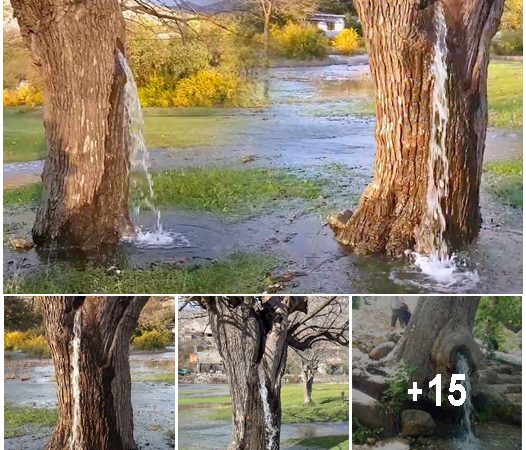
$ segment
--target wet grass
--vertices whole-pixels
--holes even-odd
[[[98,267],[79,268],[67,263],[56,263],[48,267],[37,269],[26,277],[12,275],[4,277],[4,293],[19,294],[39,293],[46,294],[80,294],[88,292],[95,294],[150,294],[154,292],[158,294],[189,293],[257,293],[265,290],[269,273],[278,263],[276,259],[265,255],[236,255],[225,261],[193,266],[171,265],[163,264],[147,269],[123,269],[120,274],[109,272],[104,268]]]
[[[171,372],[164,372],[145,375],[140,375],[132,377],[132,381],[137,382],[165,383],[175,385],[175,371]]]
[[[500,161],[488,163],[484,166],[488,179],[488,189],[497,199],[503,203],[519,209],[523,208],[523,160],[512,160],[510,161]]]
[[[293,199],[317,199],[321,194],[324,180],[305,179],[281,169],[235,169],[218,167],[208,169],[196,168],[158,173],[154,175],[154,181],[156,197],[156,205],[162,208],[177,208],[227,214],[247,214],[261,211],[275,202]],[[42,194],[41,183],[33,183],[28,185],[4,189],[4,207],[12,209],[37,208]],[[132,197],[138,197],[139,189],[131,193]]]
[[[489,118],[490,126],[498,128],[522,128],[523,108],[522,93],[523,75],[522,61],[494,61],[489,65],[488,82],[488,96]]]
[[[56,424],[57,418],[57,414],[55,409],[47,408],[21,407],[14,406],[10,404],[4,404],[4,438],[10,438],[22,435],[27,434],[29,428],[36,427],[52,427]]]
[[[314,384],[313,399],[314,404],[306,406],[303,402],[303,386],[298,384],[293,385],[284,385],[282,389],[282,401],[283,415],[282,419],[283,423],[337,422],[348,421],[348,401],[342,401],[341,396],[342,390],[345,394],[345,398],[348,399],[349,391],[348,385],[340,384]],[[183,406],[192,405],[211,405],[209,418],[213,420],[231,420],[231,397],[223,395],[210,396],[187,398],[179,398],[179,405]]]
[[[296,446],[300,448],[307,448],[337,450],[349,450],[349,435],[337,435],[333,436],[314,437],[299,439],[291,439],[287,441],[287,444]]]

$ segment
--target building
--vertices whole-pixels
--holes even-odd
[[[323,14],[319,13],[321,14],[316,14],[310,17],[308,21],[313,24],[319,29],[323,31],[328,37],[333,38],[339,35],[345,28],[345,15],[327,14]]]
[[[224,369],[223,363],[221,358],[218,352],[214,350],[210,350],[208,351],[200,351],[196,352],[197,361],[196,362],[197,372],[202,373],[223,373]]]

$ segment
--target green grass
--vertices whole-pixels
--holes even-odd
[[[289,439],[286,444],[298,446],[301,448],[325,449],[334,450],[349,450],[349,435],[336,435],[334,436],[314,437],[299,439]]]
[[[165,383],[175,385],[175,371],[171,372],[164,372],[133,377],[132,381],[137,382]]]
[[[522,92],[523,78],[522,61],[494,61],[489,65],[488,82],[488,96],[489,118],[490,126],[498,128],[518,128],[522,127],[523,108],[522,103]]]
[[[523,160],[513,160],[511,161],[500,161],[488,163],[484,166],[489,179],[489,189],[492,194],[503,203],[517,208],[522,209],[523,205]]]
[[[172,171],[155,174],[154,179],[156,198],[156,205],[165,208],[176,207],[184,209],[205,211],[229,214],[251,213],[260,211],[274,202],[293,198],[314,199],[320,197],[323,180],[305,180],[280,169],[247,169],[213,168],[207,169],[193,168],[177,171]],[[4,208],[30,208],[38,206],[42,193],[41,183],[33,183],[21,187],[9,188],[4,191]]]
[[[4,438],[10,438],[21,435],[26,434],[29,427],[52,427],[56,424],[57,418],[57,414],[55,409],[45,408],[23,407],[18,407],[8,404],[4,405]]]
[[[87,292],[94,294],[125,294],[150,294],[154,292],[158,294],[189,293],[255,293],[264,291],[268,274],[278,264],[275,258],[259,255],[236,255],[228,260],[199,266],[183,266],[161,265],[148,269],[123,269],[120,275],[108,273],[104,268],[89,268],[81,269],[61,262],[38,270],[24,278],[16,277],[4,277],[4,293],[18,294],[29,293],[56,294],[79,294]]]
[[[348,385],[336,384],[315,384],[313,392],[313,405],[305,405],[303,402],[303,386],[298,384],[292,385],[284,385],[282,389],[282,408],[283,412],[282,423],[336,422],[348,420],[348,402],[342,402],[341,397],[341,392],[344,391],[347,399],[349,392]],[[211,395],[203,397],[183,398],[179,398],[179,405],[211,405],[209,418],[213,420],[231,420],[231,397],[222,395]]]

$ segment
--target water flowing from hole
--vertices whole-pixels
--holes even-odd
[[[161,247],[172,246],[177,238],[173,234],[163,230],[161,211],[156,206],[153,180],[150,168],[149,153],[147,149],[144,132],[144,118],[141,107],[136,83],[131,69],[125,56],[119,51],[118,56],[120,64],[125,72],[127,80],[125,87],[125,105],[131,142],[130,149],[130,160],[132,169],[140,172],[144,178],[146,187],[134,180],[134,184],[139,194],[134,206],[134,212],[137,235],[131,241],[141,247]],[[156,217],[156,222],[153,230],[145,231],[138,225],[140,212],[143,207],[153,211]]]
[[[74,315],[73,336],[71,344],[71,354],[70,358],[71,362],[71,371],[70,376],[73,401],[72,428],[70,444],[70,449],[74,450],[81,447],[80,436],[81,436],[80,427],[81,418],[80,401],[80,370],[79,366],[80,362],[81,350],[82,320],[82,313],[81,308],[78,308]]]
[[[422,255],[416,252],[407,252],[413,258],[415,265],[425,276],[429,277],[441,287],[458,287],[462,290],[471,289],[478,283],[479,279],[477,272],[470,272],[459,265],[455,254],[450,254],[447,242],[445,238],[446,224],[446,212],[443,205],[447,203],[449,188],[449,161],[447,155],[447,127],[450,113],[448,102],[448,73],[447,58],[448,54],[447,39],[448,31],[442,2],[436,2],[434,19],[435,35],[431,72],[434,76],[432,99],[432,111],[428,166],[427,217],[432,233],[430,237],[430,246],[432,250],[429,255]]]
[[[272,422],[272,418],[270,410],[270,406],[268,402],[268,391],[266,387],[265,380],[264,370],[260,363],[258,370],[259,379],[260,385],[260,394],[262,401],[263,405],[265,426],[268,437],[269,435],[269,440],[267,446],[267,450],[273,450],[275,443],[277,431],[275,427]]]
[[[457,361],[456,368],[457,373],[466,375],[466,379],[462,384],[467,392],[466,400],[462,408],[462,414],[460,422],[461,430],[461,436],[458,438],[456,443],[458,447],[464,450],[477,450],[479,447],[478,440],[473,431],[472,423],[471,423],[474,410],[471,398],[472,398],[472,389],[469,377],[470,371],[469,363],[465,355],[459,353]]]

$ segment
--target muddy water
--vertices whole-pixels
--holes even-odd
[[[228,139],[216,139],[230,144],[165,150],[153,150],[151,154],[152,170],[189,167],[227,166],[232,167],[281,167],[306,177],[324,177],[332,180],[318,209],[300,202],[276,208],[271,212],[246,218],[227,218],[217,215],[197,212],[163,211],[164,228],[180,234],[174,245],[163,248],[138,248],[125,243],[115,252],[87,256],[109,267],[145,267],[158,262],[181,263],[204,262],[214,259],[223,259],[236,252],[265,252],[275,255],[283,261],[279,271],[295,272],[294,281],[284,286],[284,291],[297,293],[329,291],[336,293],[469,292],[485,293],[516,292],[522,291],[522,212],[499,204],[483,191],[481,205],[484,222],[480,235],[472,245],[458,253],[458,259],[468,270],[477,271],[481,279],[475,286],[437,285],[421,275],[408,261],[374,257],[359,257],[338,246],[324,221],[327,213],[354,206],[359,195],[371,177],[374,158],[374,120],[360,116],[359,110],[372,99],[371,85],[364,77],[369,67],[361,59],[344,60],[345,64],[321,67],[273,69],[270,85],[272,106],[264,109],[224,110],[210,117],[211,121],[221,120]],[[69,259],[80,265],[86,262],[85,256],[32,251],[21,253],[7,249],[4,253],[4,274],[22,276],[60,259]],[[489,130],[485,160],[511,159],[522,156],[522,132],[515,130]],[[15,184],[37,176],[41,170],[41,163],[4,164],[4,183]],[[34,212],[4,214],[11,232],[17,234],[29,233]],[[139,220],[145,229],[154,229],[155,217],[145,211]],[[255,157],[254,163],[244,164],[240,158],[249,154]],[[342,169],[335,175],[334,165]]]
[[[225,449],[230,441],[231,435],[231,421],[209,420],[210,405],[198,407],[186,406],[179,406],[178,424],[179,448],[184,450],[205,449]],[[349,435],[349,424],[345,422],[330,422],[326,423],[315,423],[283,424],[281,430],[281,449],[293,449],[294,447],[289,440],[294,439],[323,436],[344,435]],[[224,385],[192,385],[179,385],[179,396],[187,398],[191,397],[228,395],[228,387]]]
[[[131,354],[130,359],[132,378],[132,403],[134,411],[135,439],[141,448],[153,448],[161,450],[167,450],[173,448],[166,433],[173,429],[175,421],[175,395],[174,386],[164,383],[156,383],[140,380],[152,374],[175,370],[175,356],[172,352],[149,354]],[[26,358],[18,353],[7,352],[5,360],[4,402],[16,406],[56,408],[56,387],[54,377],[54,369],[51,360],[37,360]],[[43,449],[53,430],[49,429],[34,429],[19,437],[4,440],[5,450],[12,450],[21,449],[28,450],[38,450]]]

